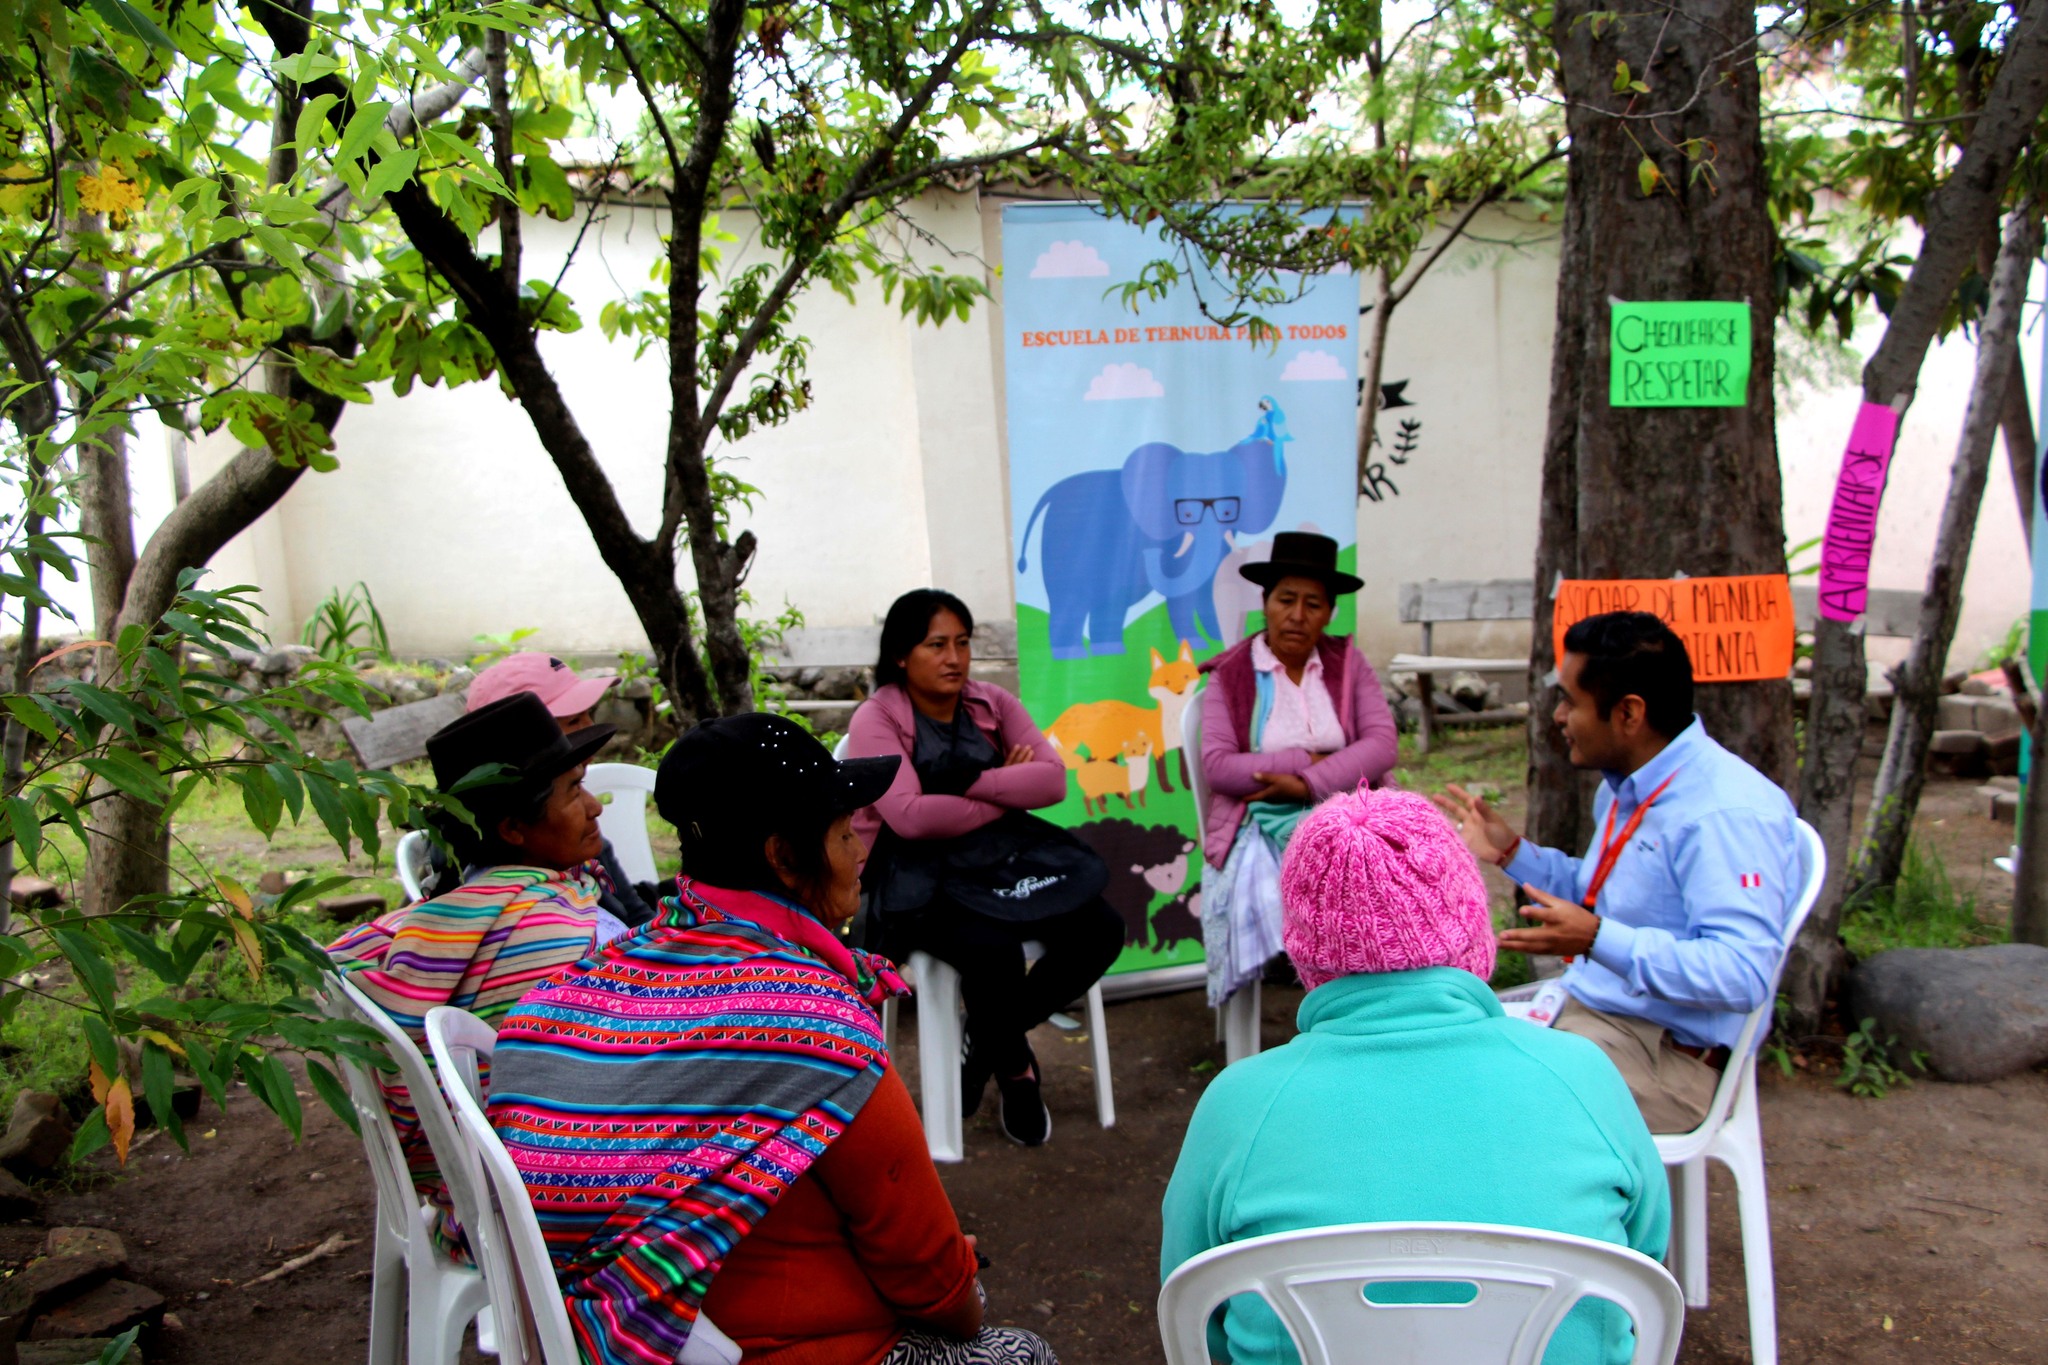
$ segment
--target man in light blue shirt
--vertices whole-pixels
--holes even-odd
[[[1489,806],[1453,785],[1439,803],[1458,824],[1474,855],[1512,876],[1536,901],[1523,912],[1534,924],[1500,934],[1503,949],[1575,958],[1563,981],[1570,997],[1554,1026],[1590,1037],[1616,1062],[1653,1132],[1686,1132],[1704,1119],[1729,1048],[1737,1041],[1746,1014],[1767,1001],[1801,874],[1794,808],[1777,784],[1709,738],[1692,708],[1692,670],[1682,643],[1657,617],[1642,613],[1610,613],[1580,621],[1567,632],[1558,674],[1562,697],[1555,714],[1574,765],[1603,772],[1594,807],[1594,838],[1583,858],[1521,840]]]

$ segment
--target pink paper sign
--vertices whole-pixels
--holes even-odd
[[[1866,402],[1861,405],[1845,450],[1822,544],[1818,599],[1819,615],[1838,622],[1852,622],[1865,610],[1870,562],[1876,535],[1879,510],[1900,418],[1890,407]]]

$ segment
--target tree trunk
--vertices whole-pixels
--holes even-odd
[[[1381,378],[1392,313],[1395,307],[1393,280],[1383,263],[1374,270],[1375,288],[1374,302],[1368,324],[1368,342],[1360,388],[1356,462],[1356,481],[1360,494],[1378,500],[1379,494],[1369,475],[1372,451],[1377,439],[1376,430],[1377,416],[1382,406]]]
[[[1596,22],[1593,0],[1560,3],[1554,25],[1572,149],[1560,265],[1559,317],[1538,551],[1532,683],[1548,674],[1551,600],[1557,578],[1654,578],[1782,572],[1785,564],[1781,488],[1774,428],[1772,229],[1760,187],[1765,181],[1755,54],[1728,50],[1727,34],[1755,32],[1755,6],[1742,0],[1688,0],[1679,22]],[[1608,402],[1610,300],[1745,300],[1751,308],[1751,367],[1746,404],[1740,407],[1614,408]],[[1794,768],[1789,682],[1703,685],[1696,704],[1710,734],[1772,777],[1785,782]],[[1548,736],[1549,689],[1532,689],[1532,829],[1545,837],[1578,827],[1578,818],[1555,808],[1581,790],[1564,776]],[[1652,88],[1647,97],[1612,90],[1619,62]],[[1646,147],[1661,179],[1647,196],[1638,182]],[[1710,149],[1711,175],[1681,149]]]
[[[1925,765],[1936,722],[1943,675],[1960,613],[1962,587],[2002,413],[2006,408],[2026,287],[2040,239],[2038,209],[2027,200],[2013,214],[1992,277],[1988,303],[1981,327],[1976,370],[1909,658],[1894,672],[1895,696],[1887,743],[1873,792],[1863,844],[1852,867],[1851,894],[1894,883],[1899,876],[1925,780]]]
[[[2031,552],[2032,540],[2037,441],[2025,383],[2025,367],[2016,337],[2011,344],[2010,369],[2011,375],[1999,420],[2024,541]]]
[[[1571,766],[1562,734],[1552,718],[1558,699],[1554,645],[1554,583],[1574,571],[1579,521],[1575,479],[1577,431],[1583,390],[1590,380],[1585,359],[1588,318],[1580,292],[1566,288],[1561,272],[1557,304],[1550,403],[1539,502],[1539,538],[1535,561],[1527,731],[1528,755],[1526,835],[1540,845],[1576,850],[1586,844],[1592,785],[1588,775]],[[1560,242],[1578,244],[1584,240],[1590,170],[1573,157],[1567,164],[1568,186]]]
[[[2012,927],[2013,941],[2048,946],[2048,775],[2041,770],[2042,755],[2048,754],[2048,695],[2027,685],[2026,670],[2020,660],[2007,660],[2005,667],[2008,685],[2025,716],[2035,767],[2024,791],[2019,820]]]
[[[118,429],[110,429],[100,439],[78,447],[81,479],[80,529],[90,540],[86,548],[93,607],[93,632],[101,639],[111,640],[136,558],[126,435]]]
[[[1928,199],[1922,246],[1863,376],[1863,400],[1904,413],[1912,399],[1920,367],[1942,315],[1986,234],[1993,232],[2011,170],[2048,98],[2048,0],[2024,0],[2006,43],[2005,54],[1956,169]],[[1845,959],[1838,938],[1856,769],[1864,730],[1865,667],[1862,622],[1837,622],[1824,617],[1816,622],[1813,679],[1800,791],[1800,813],[1826,841],[1829,879],[1793,950],[1782,986],[1790,1007],[1788,1023],[1795,1034],[1817,1032],[1829,987]]]
[[[31,686],[31,676],[40,648],[40,607],[25,597],[21,603],[21,624],[9,682],[12,695],[26,696]],[[24,777],[28,729],[10,718],[0,721],[0,793],[11,797],[19,791]],[[0,934],[10,930],[12,905],[11,888],[15,867],[15,844],[10,832],[0,832]],[[32,589],[41,587],[43,561],[30,555],[21,562]],[[32,511],[23,520],[23,543],[42,533],[43,516]]]

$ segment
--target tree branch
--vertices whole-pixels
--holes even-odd
[[[961,30],[886,133],[859,166],[839,196],[818,215],[822,224],[835,225],[863,196],[872,177],[891,156],[912,124],[930,105],[965,52],[978,40],[998,7],[998,0],[987,0]],[[759,343],[815,258],[815,249],[808,254],[792,251],[792,258],[748,326],[735,340],[732,354],[720,372],[703,406],[703,424],[711,426]]]

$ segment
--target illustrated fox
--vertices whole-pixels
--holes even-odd
[[[1127,808],[1132,808],[1134,796],[1138,806],[1144,805],[1149,773],[1147,759],[1151,754],[1151,743],[1148,735],[1140,734],[1124,742],[1116,759],[1082,759],[1062,751],[1062,758],[1075,773],[1084,797],[1084,812],[1107,815],[1107,803],[1111,794],[1120,797]]]
[[[1044,732],[1070,766],[1080,772],[1081,758],[1112,762],[1128,753],[1126,746],[1135,737],[1144,736],[1164,793],[1175,791],[1165,763],[1169,753],[1177,754],[1182,786],[1187,786],[1187,759],[1182,751],[1182,718],[1200,675],[1189,642],[1181,642],[1178,655],[1169,661],[1157,649],[1150,650],[1152,669],[1147,689],[1155,704],[1151,709],[1120,700],[1077,703],[1066,709]]]

